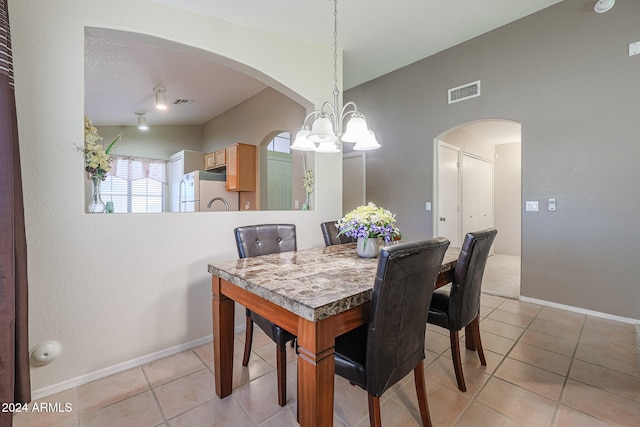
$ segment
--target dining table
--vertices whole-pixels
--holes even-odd
[[[337,336],[368,322],[370,304],[378,263],[378,258],[361,258],[356,254],[356,243],[349,243],[224,261],[215,261],[208,264],[208,270],[212,277],[212,313],[215,389],[218,398],[224,398],[232,393],[234,333],[234,311],[236,302],[277,324],[297,336],[298,412],[300,426],[331,426],[333,422],[334,384],[334,343]],[[449,248],[445,255],[435,287],[444,286],[452,281],[460,248]]]

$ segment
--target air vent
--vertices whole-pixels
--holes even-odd
[[[194,100],[192,99],[177,99],[172,103],[175,105],[190,104],[194,102]]]
[[[448,103],[450,104],[461,101],[480,96],[480,80],[460,86],[448,90]]]

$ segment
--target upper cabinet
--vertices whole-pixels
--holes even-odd
[[[244,191],[251,192],[256,190],[256,146],[242,143],[237,143],[226,148],[226,185],[227,191]]]
[[[223,148],[211,153],[206,154],[205,159],[205,168],[208,170],[217,168],[222,167],[226,165],[226,149]]]

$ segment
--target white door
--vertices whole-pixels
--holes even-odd
[[[462,170],[462,234],[463,236],[470,232],[479,230],[478,212],[479,194],[478,195],[479,187],[478,177],[479,173],[479,162],[481,161],[474,157],[466,155],[463,155]]]
[[[479,196],[478,201],[478,228],[479,230],[494,226],[494,193],[493,189],[494,185],[493,168],[493,164],[485,161],[480,161],[478,173],[478,192]]]
[[[452,247],[460,247],[459,182],[459,149],[438,141],[438,199],[437,212],[438,218],[436,235],[445,237],[449,240]]]
[[[463,237],[468,232],[478,231],[490,227],[494,227],[494,188],[493,163],[489,161],[464,154],[462,172],[463,178],[462,201],[462,215],[463,217],[462,228]],[[489,252],[493,255],[493,246]]]

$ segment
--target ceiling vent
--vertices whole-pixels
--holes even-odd
[[[192,99],[179,99],[181,98],[177,99],[173,102],[174,105],[178,105],[189,104],[193,103],[195,101]]]
[[[461,101],[480,96],[480,80],[460,86],[448,90],[448,103],[450,104]]]

